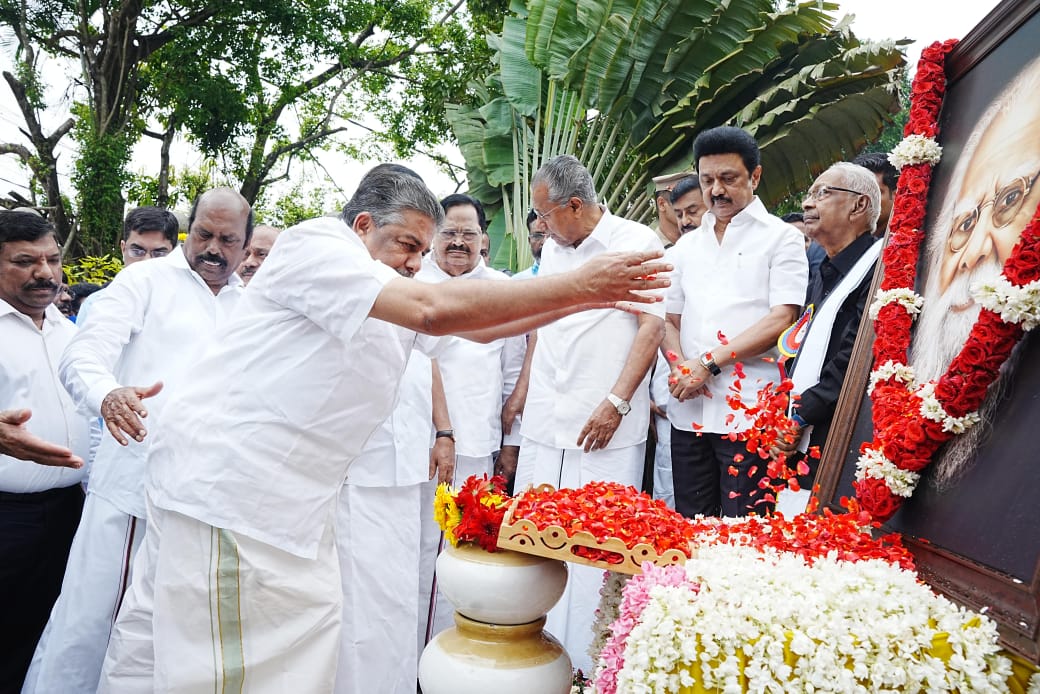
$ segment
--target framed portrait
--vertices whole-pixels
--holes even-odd
[[[910,361],[920,382],[939,377],[962,347],[979,312],[967,290],[973,283],[995,276],[1040,202],[1040,0],[1005,0],[957,45],[946,61],[948,89],[940,118],[941,161],[934,170],[918,271],[918,290],[926,304],[914,327]],[[938,591],[971,608],[986,613],[998,623],[1004,646],[1037,664],[1040,659],[1040,330],[1033,330],[1016,348],[980,410],[983,423],[941,447],[914,494],[884,527],[900,533],[915,556],[920,575]],[[842,497],[851,496],[860,445],[873,439],[870,405],[866,392],[872,357],[873,328],[865,313],[830,435],[823,453],[818,480],[821,505],[837,508]]]

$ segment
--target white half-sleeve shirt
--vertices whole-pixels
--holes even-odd
[[[157,505],[216,527],[225,528],[305,558],[316,558],[323,531],[333,522],[336,498],[352,464],[375,429],[391,414],[399,382],[414,341],[414,334],[368,316],[377,296],[398,272],[372,259],[362,241],[339,218],[319,218],[285,230],[244,293],[234,318],[220,330],[211,350],[196,365],[197,374],[212,374],[212,378],[195,377],[173,396],[163,413],[164,421],[149,458],[149,493]]]
[[[560,449],[576,449],[580,431],[597,406],[606,398],[624,367],[638,330],[638,317],[614,309],[597,309],[572,314],[539,329],[531,370],[530,384],[522,422],[521,435],[538,443]],[[575,269],[594,257],[608,251],[663,251],[663,246],[655,233],[645,226],[605,212],[592,232],[577,248],[561,247],[549,238],[543,247],[539,278]],[[636,445],[646,440],[649,418],[649,371],[630,398],[631,412],[623,418],[607,448],[612,449]],[[643,305],[644,312],[664,319],[664,307],[662,303]]]
[[[683,235],[670,250],[667,258],[674,266],[666,300],[667,314],[680,314],[680,343],[686,359],[693,359],[720,344],[720,334],[727,339],[734,337],[764,317],[772,307],[782,305],[801,305],[805,299],[808,271],[803,238],[797,229],[770,214],[757,197],[730,221],[720,245],[714,232],[715,216],[710,212],[704,214],[700,228]],[[726,401],[735,379],[735,367],[731,364],[707,382],[712,398],[700,396],[681,402],[669,397],[667,408],[669,420],[679,430],[724,433],[746,429],[750,424],[740,413],[727,422],[733,412]],[[745,360],[740,396],[745,404],[753,403],[759,390],[768,383],[781,380],[775,359],[779,356],[775,346],[760,356]]]
[[[481,343],[460,338],[451,341],[438,357],[448,408],[455,437],[455,450],[457,455],[472,457],[486,457],[499,450],[502,438],[501,411],[505,399],[511,394],[521,370],[526,349],[525,336],[517,336]],[[473,270],[457,277],[449,276],[429,257],[415,279],[432,283],[448,281],[466,281],[471,279],[509,281],[506,274],[487,267],[482,259]]]

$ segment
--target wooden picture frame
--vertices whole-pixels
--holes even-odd
[[[1034,663],[1040,663],[1040,441],[1032,434],[1040,432],[1040,329],[1026,336],[1009,361],[1005,390],[971,454],[955,481],[939,482],[932,465],[913,496],[885,526],[884,531],[899,531],[915,557],[920,576],[939,592],[964,605],[987,614],[997,622],[1003,646]],[[926,239],[936,231],[936,219],[963,150],[974,156],[970,134],[991,104],[1000,99],[1018,74],[1040,68],[1035,36],[1040,36],[1040,0],[1005,0],[959,43],[946,61],[949,88],[940,119],[940,143],[944,148],[943,159],[936,168],[928,205]],[[841,498],[854,496],[852,486],[860,445],[873,439],[869,400],[866,393],[872,362],[873,326],[865,312],[817,479],[821,507],[839,508]],[[917,291],[929,299],[925,288],[930,268],[937,273],[940,261],[931,263],[923,250]],[[1040,132],[1039,108],[1033,117],[1036,131]],[[880,269],[874,279],[874,290],[880,283]],[[1030,202],[1037,195],[1027,191]]]

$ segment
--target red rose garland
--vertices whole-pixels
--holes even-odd
[[[927,467],[939,446],[969,426],[999,370],[1024,333],[1020,322],[1005,321],[998,312],[983,307],[960,353],[952,361],[946,373],[936,381],[919,388],[906,370],[914,312],[913,292],[932,169],[931,163],[912,163],[902,168],[893,208],[889,241],[883,253],[884,275],[880,291],[895,294],[879,307],[875,321],[874,378],[872,397],[874,441],[863,445],[855,489],[863,508],[880,521],[888,520],[912,492],[917,480],[916,473]],[[912,87],[911,113],[903,135],[934,138],[938,131],[938,117],[945,89],[944,60],[957,41],[935,42],[923,52]],[[1005,262],[1002,275],[1015,288],[1040,279],[1040,208]],[[931,400],[933,418],[926,417],[921,410],[928,409]],[[863,473],[871,465],[881,473]]]

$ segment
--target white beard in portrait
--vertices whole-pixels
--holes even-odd
[[[962,348],[981,310],[971,299],[970,288],[978,282],[995,278],[1001,271],[1005,257],[1036,209],[1038,184],[1017,198],[1021,209],[1000,226],[994,223],[997,189],[1011,181],[1035,181],[1033,168],[1040,159],[1040,141],[1035,133],[1022,127],[1023,120],[1031,124],[1040,88],[1040,58],[1025,68],[984,113],[969,137],[955,167],[933,227],[929,231],[924,249],[925,303],[917,322],[909,358],[919,383],[939,378]],[[1011,382],[1021,350],[1016,348],[992,384],[979,411],[981,423],[947,442],[936,453],[928,480],[939,492],[949,489],[970,469],[979,445],[990,435],[995,414]],[[964,220],[965,207],[977,206],[978,215],[970,234],[987,234],[983,245],[976,245],[974,254],[967,241],[950,242],[954,218]],[[991,126],[995,129],[984,141]],[[947,285],[943,286],[944,269]]]

